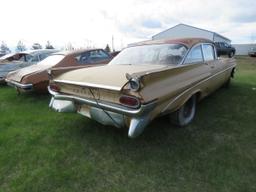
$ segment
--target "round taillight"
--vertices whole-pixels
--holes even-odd
[[[58,85],[54,84],[50,84],[50,89],[55,92],[59,92],[60,91],[60,87]]]
[[[134,108],[138,108],[140,106],[140,102],[138,98],[130,96],[128,96],[124,95],[120,97],[119,102],[123,105]]]

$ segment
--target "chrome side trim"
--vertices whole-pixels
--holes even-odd
[[[24,84],[13,81],[6,79],[5,80],[9,86],[16,87],[21,89],[28,90],[33,88],[33,84]]]
[[[54,80],[54,82],[58,83],[62,83],[75,85],[84,86],[91,87],[100,88],[113,90],[118,91],[120,91],[122,88],[123,87],[111,86],[99,84],[88,83],[82,82],[73,81],[65,80]]]
[[[141,105],[141,107],[137,109],[134,109],[123,106],[118,104],[97,100],[97,103],[95,100],[91,99],[78,97],[73,95],[69,95],[63,94],[56,92],[52,91],[48,85],[48,90],[51,95],[57,100],[64,100],[73,101],[76,103],[84,104],[102,109],[109,111],[123,114],[131,117],[143,115],[152,110],[156,105],[156,100],[149,103],[145,105]]]
[[[188,88],[188,89],[185,90],[177,96],[170,102],[168,104],[161,112],[162,113],[164,113],[169,107],[170,106],[177,100],[186,93],[197,86],[205,82],[218,75],[220,75],[220,74],[225,72],[232,68],[233,68],[237,65],[232,65],[232,66],[215,74],[205,79],[204,79],[193,86]]]

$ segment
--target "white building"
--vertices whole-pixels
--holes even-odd
[[[184,24],[178,24],[173,27],[159,33],[153,36],[152,37],[153,40],[164,39],[169,38],[167,39],[184,38],[188,37],[191,38],[203,38],[208,39],[215,42],[225,42],[229,44],[231,43],[231,40],[215,32],[210,31],[203,29]]]
[[[236,50],[236,55],[248,55],[248,52],[251,48],[256,47],[256,44],[232,44],[232,45]]]

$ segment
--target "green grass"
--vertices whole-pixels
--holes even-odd
[[[238,71],[229,89],[221,89],[200,103],[195,120],[192,124],[183,129],[177,129],[171,125],[166,117],[162,117],[152,122],[143,135],[134,140],[128,138],[126,129],[118,129],[110,127],[105,127],[91,120],[77,114],[62,114],[51,111],[48,107],[50,96],[33,94],[17,95],[14,89],[7,87],[0,87],[0,192],[19,191],[58,191],[62,192],[69,191],[159,191],[186,192],[237,191],[252,192],[256,191],[256,58],[238,57]]]

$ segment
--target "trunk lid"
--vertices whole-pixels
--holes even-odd
[[[120,91],[122,88],[127,82],[126,73],[130,74],[139,73],[145,73],[166,67],[167,66],[159,65],[104,65],[106,66],[95,67],[76,70],[65,73],[57,77],[54,81],[59,82],[76,85],[83,86],[93,87],[98,88],[102,88],[112,90]]]
[[[12,80],[17,82],[21,82],[22,78],[27,75],[37,72],[49,69],[50,67],[47,65],[42,65],[36,64],[34,65],[30,65],[32,66],[25,67],[19,70],[13,71],[13,72],[8,74],[7,79]]]
[[[10,63],[5,63],[0,65],[0,72],[1,76],[5,76],[10,72],[14,71],[23,67],[26,67],[28,63],[24,62],[10,62],[12,63],[8,62]]]

